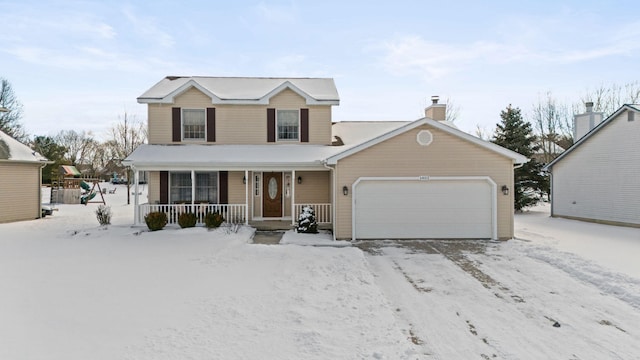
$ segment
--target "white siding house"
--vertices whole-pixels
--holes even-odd
[[[552,174],[551,182],[552,216],[630,226],[640,226],[640,105],[623,105],[620,109],[603,121],[581,138],[561,155],[544,168]]]

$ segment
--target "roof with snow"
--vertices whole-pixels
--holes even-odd
[[[44,162],[49,161],[44,157],[26,146],[0,130],[0,161],[32,162]]]
[[[563,159],[569,154],[584,143],[593,136],[598,133],[601,129],[605,127],[609,124],[616,118],[625,111],[629,110],[631,111],[640,112],[640,104],[624,104],[617,110],[612,114],[600,123],[561,154],[552,161],[542,168],[545,171],[550,171],[553,165],[554,165]]]
[[[275,78],[253,77],[234,77],[168,76],[149,89],[137,99],[139,103],[174,103],[174,98],[192,88],[195,88],[212,98],[212,104],[246,104],[267,105],[271,97],[286,89],[290,89],[306,99],[307,105],[339,105],[339,99],[338,93],[333,79],[329,78]]]
[[[302,169],[321,170],[325,169],[324,164],[336,164],[338,160],[422,125],[427,124],[509,158],[516,164],[527,162],[527,158],[515,152],[465,133],[447,124],[426,118],[410,122],[354,122],[334,123],[332,129],[337,146],[290,144],[247,145],[181,144],[162,145],[158,144],[145,144],[140,146],[122,162],[126,165],[133,165],[140,170],[209,169],[213,166],[221,170],[243,170],[250,168],[255,170],[286,169]]]

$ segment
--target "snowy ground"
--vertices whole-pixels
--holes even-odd
[[[502,243],[477,241],[370,242],[353,246],[330,247],[325,234],[311,240],[289,233],[282,239],[288,245],[250,245],[253,229],[207,231],[201,228],[182,230],[174,228],[152,233],[129,225],[133,207],[127,206],[125,186],[119,186],[117,193],[104,195],[114,213],[113,226],[99,228],[93,212],[98,205],[61,205],[53,216],[40,220],[0,225],[0,359],[432,359],[636,359],[640,353],[640,278],[636,260],[629,254],[640,240],[640,229],[629,229],[547,218],[543,210],[517,216],[517,240]],[[320,246],[298,246],[310,242]]]

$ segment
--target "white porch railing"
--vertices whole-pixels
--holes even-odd
[[[309,206],[313,208],[316,216],[316,220],[318,224],[327,224],[332,222],[331,205],[330,203],[320,203],[316,204],[294,204],[294,212],[292,218],[294,222],[297,221],[299,214],[301,213],[304,206]]]
[[[141,204],[139,207],[139,216],[138,223],[144,224],[144,219],[147,214],[151,212],[163,212],[167,214],[168,224],[178,224],[178,218],[181,213],[191,212],[196,214],[198,224],[204,223],[204,216],[208,213],[212,213],[217,212],[221,214],[227,223],[238,224],[244,224],[246,221],[245,214],[246,204],[156,204]]]

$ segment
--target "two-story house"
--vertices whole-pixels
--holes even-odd
[[[139,97],[137,102],[148,104],[148,126],[149,144],[140,146],[123,162],[133,168],[136,179],[141,171],[149,172],[148,202],[143,204],[135,197],[135,222],[140,223],[148,211],[166,211],[173,222],[180,211],[193,211],[199,214],[209,211],[220,211],[229,222],[256,224],[261,221],[281,221],[288,224],[295,223],[303,205],[314,207],[319,222],[331,227],[337,239],[408,238],[511,238],[513,234],[513,198],[509,191],[513,186],[513,166],[528,161],[523,156],[460,131],[444,122],[445,106],[436,101],[426,109],[426,117],[412,122],[354,122],[332,123],[332,107],[340,103],[333,79],[311,78],[166,77]]]

